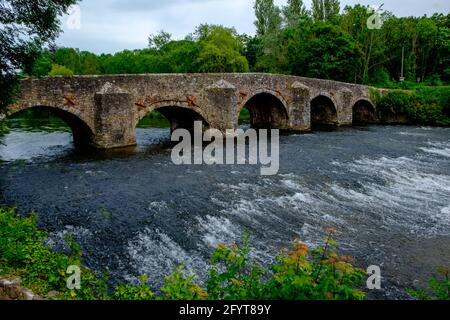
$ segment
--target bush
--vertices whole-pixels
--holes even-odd
[[[229,247],[221,246],[213,253],[212,266],[209,275],[207,291],[211,299],[241,300],[239,299],[252,300],[359,300],[365,299],[365,295],[357,289],[361,285],[365,272],[351,265],[352,258],[338,255],[333,251],[338,245],[332,237],[336,231],[329,228],[329,236],[325,240],[325,244],[309,253],[309,247],[300,241],[296,241],[291,249],[283,251],[277,258],[275,263],[269,269],[265,269],[249,260],[249,243],[247,239],[242,250],[235,245]]]
[[[83,283],[82,290],[75,292],[67,289],[67,278],[66,271],[69,266],[73,265],[80,266],[81,252],[79,247],[73,239],[67,238],[66,240],[71,250],[71,255],[65,255],[53,252],[50,248],[44,245],[44,241],[47,237],[47,234],[37,229],[36,224],[36,214],[33,214],[28,217],[21,217],[17,215],[14,209],[5,207],[0,208],[0,275],[13,274],[21,277],[24,285],[28,287],[36,293],[42,295],[46,295],[51,291],[55,291],[59,292],[61,298],[89,300],[90,299],[99,299],[104,296],[104,292],[105,286],[104,281],[100,281],[90,270],[82,267]]]
[[[448,125],[450,121],[449,117],[447,115],[447,99],[450,99],[450,88],[445,87],[441,88],[421,88],[411,92],[399,91],[393,91],[377,100],[377,107],[382,116],[397,115],[402,114],[406,115],[411,122],[415,124],[438,125]]]
[[[66,67],[60,65],[54,64],[49,74],[49,76],[73,76],[74,74],[74,72]]]
[[[401,91],[393,91],[395,92],[390,92],[386,95],[381,98],[378,103],[378,110],[382,113],[403,114],[410,114],[415,112],[417,102],[413,96],[409,93]]]

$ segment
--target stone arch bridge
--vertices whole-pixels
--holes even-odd
[[[89,145],[102,149],[131,146],[136,144],[135,128],[140,120],[150,112],[158,109],[171,123],[172,129],[181,128],[191,129],[195,120],[203,121],[205,126],[223,131],[237,128],[240,112],[246,106],[250,112],[252,126],[258,128],[276,128],[284,130],[307,132],[319,125],[347,126],[357,122],[376,122],[375,105],[370,101],[369,88],[364,86],[325,80],[280,75],[247,73],[245,74],[158,74],[27,78],[21,82],[21,94],[14,105],[9,106],[0,118],[31,108],[42,108],[50,111],[64,120],[72,129],[75,143]]]

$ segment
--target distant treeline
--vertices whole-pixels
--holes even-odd
[[[314,0],[312,10],[306,10],[301,0],[289,0],[286,7],[280,8],[274,5],[273,0],[255,0],[255,7],[257,34],[252,36],[238,34],[235,29],[214,25],[201,25],[183,40],[172,40],[171,35],[163,31],[149,37],[149,47],[141,50],[127,50],[113,54],[96,55],[92,53],[70,48],[50,48],[43,51],[31,71],[33,76],[86,74],[163,73],[227,72],[267,72],[296,75],[383,86],[394,86],[401,76],[402,54],[404,57],[404,76],[408,82],[423,82],[429,85],[439,85],[450,80],[450,15],[435,14],[431,17],[417,17],[399,18],[388,12],[381,13],[381,29],[368,29],[367,21],[376,12],[363,5],[347,6],[342,11],[338,0]]]

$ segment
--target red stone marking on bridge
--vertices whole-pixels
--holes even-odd
[[[63,97],[64,99],[64,105],[76,106],[75,105],[75,97],[73,96],[65,96]]]

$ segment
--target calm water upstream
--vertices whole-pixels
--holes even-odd
[[[423,285],[440,265],[450,266],[450,128],[379,126],[342,129],[337,131],[281,137],[281,159],[279,176],[261,177],[257,166],[176,166],[172,164],[167,142],[170,138],[168,129],[137,129],[140,148],[134,153],[104,156],[84,154],[74,150],[70,132],[58,130],[57,125],[49,128],[22,125],[12,122],[13,131],[0,139],[0,202],[17,205],[21,213],[39,212],[39,225],[50,233],[49,245],[64,251],[64,234],[73,234],[82,246],[87,266],[99,271],[109,271],[113,280],[135,281],[140,275],[148,274],[155,284],[169,271],[182,264],[204,278],[210,253],[217,244],[239,242],[246,227],[252,233],[255,258],[264,263],[269,263],[279,250],[298,237],[313,246],[320,244],[326,227],[333,226],[339,230],[339,240],[343,253],[354,256],[358,266],[380,265],[383,273],[383,291],[370,293],[371,298],[406,298],[404,290],[416,284]]]

